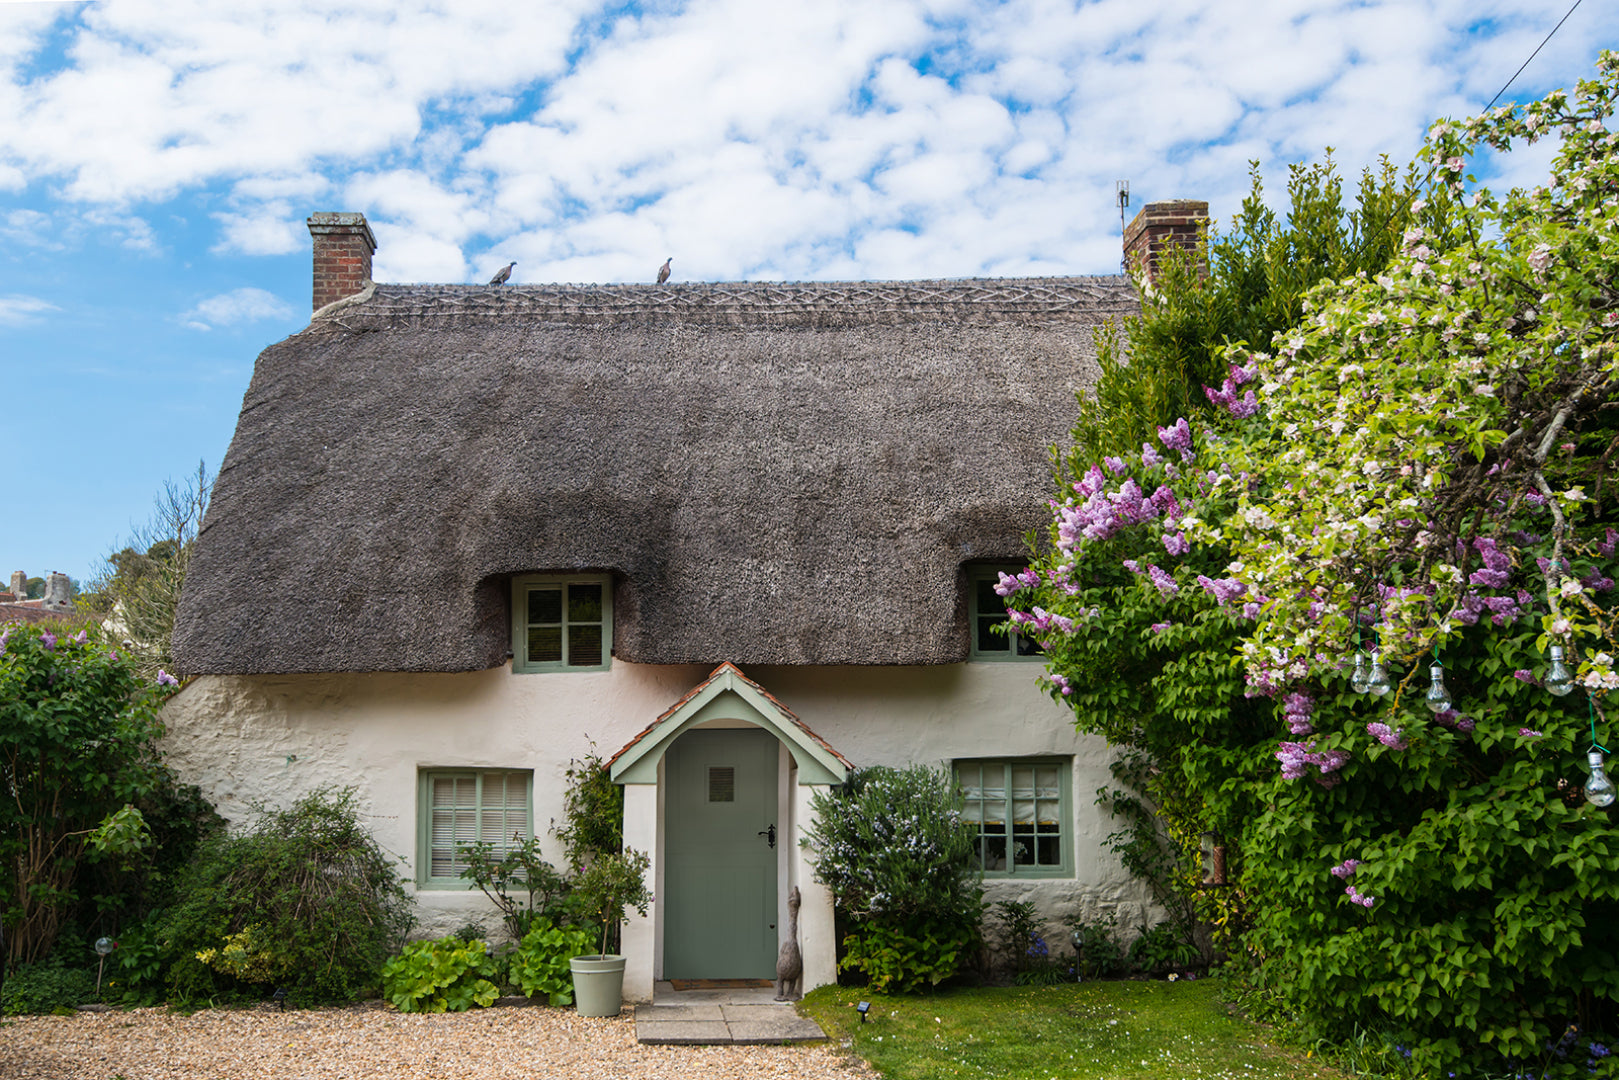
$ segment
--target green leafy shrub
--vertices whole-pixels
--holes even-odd
[[[383,995],[401,1011],[435,1013],[465,1011],[473,1007],[489,1007],[500,994],[493,980],[499,977],[501,968],[482,940],[466,941],[454,937],[431,941],[412,942],[406,945],[400,954],[388,960],[381,971]]]
[[[72,1010],[74,1006],[93,1002],[97,999],[95,971],[69,968],[50,962],[39,964],[23,965],[9,972],[0,995],[0,1012],[6,1015],[41,1014]]]
[[[264,811],[241,835],[218,838],[204,846],[157,931],[170,962],[168,985],[177,1000],[260,995],[271,985],[286,988],[293,999],[311,1002],[349,1002],[376,991],[382,967],[412,923],[411,905],[396,871],[397,860],[385,853],[358,822],[352,789],[311,793],[286,810]]]
[[[876,992],[914,992],[925,987],[931,989],[955,975],[979,944],[980,939],[976,923],[952,922],[919,916],[902,920],[884,919],[872,921],[844,939],[846,953],[839,968],[862,972]]]
[[[562,841],[570,867],[578,870],[590,854],[618,852],[622,847],[623,787],[612,782],[609,771],[601,758],[593,752],[570,763],[566,771],[565,816],[560,826],[553,821],[552,832]]]
[[[913,989],[925,984],[931,986],[956,973],[978,946],[983,908],[981,876],[974,862],[974,828],[963,817],[956,788],[947,774],[921,765],[902,769],[875,767],[853,773],[842,788],[816,792],[813,803],[815,818],[801,843],[810,851],[816,879],[832,888],[838,909],[855,929],[843,939],[846,953],[841,968],[864,972],[875,984]]]
[[[544,994],[552,1006],[565,1006],[573,1003],[572,978],[570,960],[576,956],[585,955],[593,943],[593,935],[588,928],[556,926],[543,917],[538,919],[508,958],[510,982],[531,997]]]
[[[542,858],[539,839],[528,835],[500,848],[486,841],[460,845],[458,851],[466,865],[460,876],[474,883],[501,911],[503,921],[514,939],[521,939],[535,922],[542,917],[555,922],[573,921],[569,904],[571,885],[557,870]],[[482,935],[463,935],[470,938]]]
[[[116,927],[119,917],[137,916],[153,900],[156,881],[153,840],[173,845],[162,857],[165,869],[186,856],[209,812],[187,817],[201,800],[194,789],[182,789],[162,764],[156,743],[164,730],[156,714],[176,681],[166,674],[152,682],[143,677],[127,655],[94,625],[44,623],[0,625],[0,776],[5,776],[5,798],[0,799],[0,865],[6,868],[0,908],[10,960],[22,964],[45,959],[63,928],[76,921],[85,929]]]
[[[1070,939],[1075,952],[1076,975],[1082,978],[1101,978],[1119,973],[1125,966],[1125,953],[1117,938],[1117,914],[1111,912],[1105,920],[1087,921],[1083,916],[1076,914],[1065,917],[1064,923],[1070,931]]]
[[[1141,971],[1150,974],[1162,972],[1174,968],[1187,968],[1201,961],[1201,954],[1196,945],[1185,938],[1181,927],[1165,920],[1149,928],[1144,925],[1136,939],[1131,944],[1128,953],[1131,964]]]
[[[609,947],[616,948],[620,926],[625,920],[625,909],[632,906],[644,917],[652,896],[645,883],[645,876],[651,862],[645,853],[627,849],[622,852],[599,854],[582,870],[574,876],[573,885],[577,909],[585,919],[599,929],[600,955],[608,955]]]
[[[1042,921],[1034,904],[1026,901],[1002,901],[992,905],[991,911],[997,928],[997,944],[1015,972],[1021,973],[1049,957],[1049,949],[1039,932]]]

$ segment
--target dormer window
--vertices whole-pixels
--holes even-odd
[[[609,668],[612,646],[612,581],[608,575],[524,575],[513,580],[513,671],[517,673],[603,671]]]
[[[997,633],[994,628],[1008,621],[1005,600],[994,590],[1001,573],[1015,574],[1024,568],[1017,566],[968,566],[970,645],[971,660],[1043,660],[1043,651],[1036,642],[1015,632]]]

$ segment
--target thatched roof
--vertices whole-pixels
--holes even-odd
[[[1123,277],[1057,279],[639,286],[379,286],[365,299],[324,308],[306,330],[267,349],[258,360],[189,573],[173,645],[186,673],[467,670],[499,665],[510,651],[509,579],[522,572],[598,570],[615,574],[614,655],[641,663],[943,663],[966,657],[964,563],[1020,557],[1022,533],[1042,520],[1049,488],[1047,447],[1064,438],[1075,414],[1073,395],[1095,379],[1093,330],[1104,318],[1133,312],[1136,298]]]

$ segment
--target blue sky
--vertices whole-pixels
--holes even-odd
[[[796,5],[737,0],[600,4],[569,0],[516,4],[231,2],[0,3],[0,448],[7,480],[0,516],[0,572],[89,574],[147,518],[162,483],[223,459],[257,352],[306,325],[310,301],[309,212],[363,211],[378,237],[378,281],[480,282],[515,258],[514,282],[649,280],[670,255],[676,280],[908,278],[1117,272],[1116,179],[1129,178],[1134,206],[1165,198],[1206,198],[1218,220],[1235,214],[1254,158],[1279,193],[1288,163],[1318,158],[1326,145],[1353,172],[1383,154],[1406,163],[1431,119],[1478,112],[1564,15],[1571,0],[1312,1],[1104,0],[826,0]],[[1523,100],[1589,75],[1598,48],[1619,46],[1619,7],[1586,0],[1506,95]],[[1551,150],[1543,146],[1501,164],[1502,182],[1539,180]]]

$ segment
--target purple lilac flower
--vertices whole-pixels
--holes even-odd
[[[1172,622],[1160,622],[1151,624],[1150,629],[1154,634],[1159,634],[1174,625]]]
[[[1542,738],[1544,733],[1525,727],[1518,730],[1518,736],[1525,738]]]
[[[1195,456],[1192,451],[1193,442],[1190,427],[1186,419],[1182,416],[1169,428],[1158,427],[1157,431],[1160,442],[1168,449],[1179,451],[1183,461],[1191,461]]]
[[[1581,577],[1582,583],[1590,590],[1596,592],[1603,592],[1611,590],[1614,585],[1614,580],[1603,575],[1599,569],[1593,567],[1590,571]]]
[[[1309,695],[1299,692],[1292,692],[1283,698],[1283,714],[1291,734],[1301,736],[1313,733],[1314,729],[1311,720],[1313,709],[1313,700]]]
[[[1181,505],[1173,491],[1166,485],[1160,485],[1152,494],[1148,500],[1158,511],[1161,515],[1167,518],[1180,518],[1183,513]]]
[[[1529,685],[1539,685],[1539,681],[1531,671],[1527,669],[1519,669],[1514,671],[1513,677]]]
[[[1179,590],[1179,585],[1170,575],[1154,564],[1148,564],[1147,575],[1162,597],[1167,598],[1177,595]]]
[[[1072,692],[1072,687],[1069,681],[1065,677],[1060,674],[1051,674],[1050,680],[1063,696],[1069,696]]]
[[[1334,876],[1346,880],[1354,875],[1361,864],[1360,860],[1348,859],[1342,863],[1331,868],[1329,872]]]
[[[1298,779],[1305,775],[1308,766],[1314,765],[1322,776],[1335,772],[1350,760],[1350,755],[1343,751],[1314,752],[1313,742],[1307,743],[1282,741],[1273,756],[1281,763],[1283,778],[1291,780]]]
[[[1162,456],[1148,443],[1143,443],[1141,459],[1144,467],[1149,468],[1153,468],[1161,464],[1163,460]]]
[[[1166,532],[1162,537],[1162,541],[1167,553],[1172,556],[1178,556],[1186,554],[1192,547],[1182,531],[1171,534]]]
[[[77,644],[82,645],[86,643],[88,635],[86,630],[81,629],[81,630],[72,640]]]
[[[9,627],[0,633],[0,655],[5,652],[11,632],[11,628]]]
[[[1211,403],[1224,407],[1234,418],[1245,419],[1254,415],[1258,410],[1257,398],[1251,389],[1239,397],[1237,391],[1238,384],[1231,378],[1227,378],[1218,390],[1207,386],[1203,388],[1206,397]]]
[[[1213,596],[1219,605],[1224,606],[1234,600],[1242,598],[1247,593],[1247,585],[1234,578],[1212,579],[1200,574],[1195,581]]]
[[[1369,909],[1375,902],[1375,898],[1370,896],[1360,894],[1353,885],[1348,885],[1345,890],[1351,902]]]
[[[178,680],[164,670],[160,668],[157,673],[156,681],[159,686],[178,686]]]
[[[49,631],[44,631],[41,635],[41,643],[47,651],[54,651],[57,641],[57,636]]]
[[[1403,731],[1392,729],[1386,724],[1379,722],[1371,722],[1366,725],[1366,730],[1383,745],[1392,749],[1401,750],[1406,749],[1408,745],[1403,738]]]
[[[1114,456],[1108,456],[1103,458],[1103,463],[1109,472],[1115,475],[1119,475],[1125,472],[1126,467],[1124,462],[1121,458]]]
[[[1124,568],[1133,574],[1139,574],[1143,572],[1138,561],[1133,559],[1125,559],[1122,563]]]
[[[1612,528],[1607,528],[1605,534],[1605,538],[1596,545],[1599,552],[1605,557],[1612,557],[1619,542],[1619,532]]]

